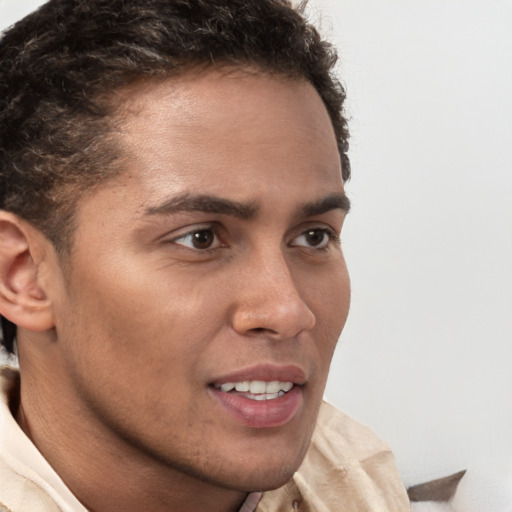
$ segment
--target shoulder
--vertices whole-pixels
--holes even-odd
[[[307,454],[301,466],[287,485],[279,489],[265,493],[257,512],[271,512],[290,509],[305,512],[332,512],[342,510],[349,512],[410,512],[409,502],[403,485],[399,476],[391,450],[369,429],[327,403],[323,403],[319,415],[316,428]]]

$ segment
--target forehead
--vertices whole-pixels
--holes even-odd
[[[176,178],[193,176],[197,180],[206,179],[214,173],[227,173],[236,170],[225,166],[237,165],[240,173],[250,170],[256,174],[266,165],[276,166],[275,170],[304,165],[315,166],[309,171],[325,173],[341,178],[340,162],[333,128],[323,102],[312,85],[305,81],[240,71],[211,71],[165,81],[143,83],[124,92],[125,100],[121,140],[122,150],[128,157],[128,167],[131,172],[142,171],[146,175],[154,173],[157,168],[161,172],[172,172]]]
[[[126,120],[130,125],[145,117],[162,118],[164,113],[162,106],[172,107],[167,120],[180,115],[187,116],[187,121],[197,127],[207,123],[238,120],[239,124],[245,123],[248,115],[254,122],[255,105],[262,116],[268,118],[270,106],[276,120],[286,112],[286,116],[296,112],[296,119],[301,120],[304,113],[310,118],[308,124],[313,123],[312,129],[327,128],[321,123],[317,123],[316,115],[322,113],[329,120],[324,104],[314,87],[304,79],[268,73],[254,69],[232,68],[212,69],[186,72],[180,76],[156,80],[149,79],[141,80],[117,92],[125,108]],[[218,108],[228,104],[237,108],[231,109]],[[327,131],[332,132],[332,127]]]
[[[268,222],[288,222],[307,204],[315,204],[334,194],[343,194],[343,188],[340,159],[332,125],[322,101],[313,87],[307,82],[246,73],[223,73],[215,71],[176,80],[142,83],[120,92],[124,106],[119,116],[117,137],[121,148],[122,172],[94,192],[92,197],[80,201],[78,223],[80,233],[85,228],[98,231],[98,226],[111,226],[109,237],[135,229],[135,224],[145,218],[148,211],[168,211],[162,205],[175,203],[176,198],[207,196],[251,206]],[[105,222],[105,210],[109,218]]]

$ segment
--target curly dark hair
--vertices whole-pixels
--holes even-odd
[[[68,254],[71,248],[77,198],[120,171],[119,153],[112,135],[116,109],[113,91],[143,78],[167,78],[191,70],[213,66],[250,67],[262,72],[310,81],[323,100],[333,125],[341,158],[344,180],[349,179],[348,130],[343,111],[345,92],[332,71],[338,56],[333,48],[304,17],[305,2],[295,8],[286,0],[51,0],[5,32],[0,43],[0,208],[16,214],[41,230],[62,256]],[[6,319],[2,318],[3,345],[8,352],[14,351],[16,327]]]

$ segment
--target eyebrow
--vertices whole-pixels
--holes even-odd
[[[198,211],[208,213],[224,214],[243,219],[249,219],[255,216],[258,208],[252,203],[244,203],[208,195],[193,195],[186,193],[174,197],[158,206],[146,208],[145,215],[159,215],[176,213],[181,212],[194,212]]]
[[[343,193],[333,193],[320,200],[308,203],[302,207],[302,212],[304,216],[309,217],[323,214],[336,209],[340,209],[346,213],[350,212],[350,199]]]
[[[208,195],[192,195],[187,193],[183,193],[168,200],[160,205],[147,208],[144,214],[149,216],[158,215],[165,215],[183,212],[200,212],[222,214],[236,217],[242,219],[251,219],[257,214],[258,208],[254,202],[244,203]],[[307,203],[300,208],[302,215],[308,217],[319,215],[335,209],[340,209],[347,213],[350,211],[350,202],[347,196],[343,193],[333,193],[317,201]]]

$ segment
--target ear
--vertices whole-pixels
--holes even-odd
[[[43,331],[53,328],[53,315],[49,300],[40,282],[39,275],[39,268],[44,258],[44,244],[49,244],[39,231],[12,213],[0,210],[0,313],[6,318],[18,326],[34,331]]]

